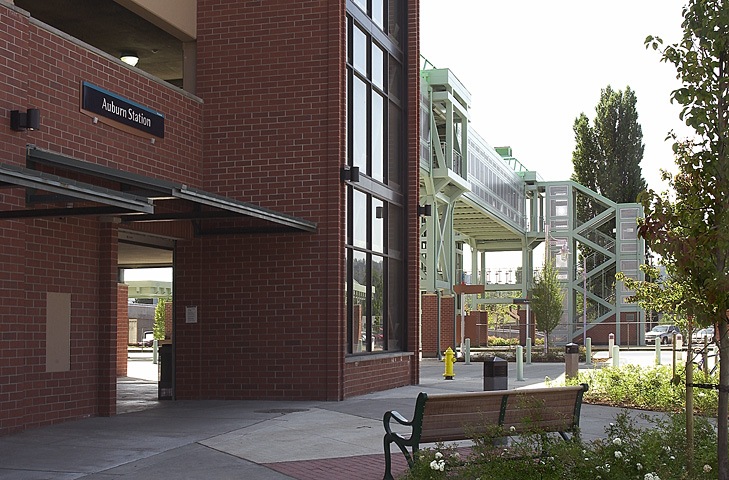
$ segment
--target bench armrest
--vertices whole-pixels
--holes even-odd
[[[409,421],[398,412],[396,411],[388,411],[384,414],[383,421],[385,430],[388,434],[392,434],[390,427],[390,420],[393,419],[402,425],[412,426],[412,421]]]

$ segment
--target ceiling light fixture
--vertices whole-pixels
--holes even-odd
[[[139,59],[138,55],[134,52],[122,52],[120,59],[124,62],[132,66],[136,66],[139,61]]]

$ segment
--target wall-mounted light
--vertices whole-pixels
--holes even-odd
[[[40,121],[40,113],[38,109],[28,109],[25,113],[17,110],[10,111],[10,126],[11,130],[18,131],[30,130],[31,131],[39,129]]]
[[[126,52],[122,52],[120,59],[124,62],[132,66],[136,66],[139,61],[139,58],[136,52],[132,52],[128,51]]]
[[[341,181],[359,182],[360,178],[359,167],[355,166],[346,166],[342,168],[340,175]]]
[[[421,216],[428,216],[428,217],[432,215],[432,207],[429,203],[425,205],[418,205],[418,215]]]

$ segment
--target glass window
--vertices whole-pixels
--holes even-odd
[[[354,166],[358,166],[362,173],[367,173],[367,126],[368,122],[367,99],[368,88],[366,84],[355,75],[353,82],[353,104],[352,108],[353,114],[353,158]]]
[[[363,76],[367,76],[367,60],[368,38],[365,32],[355,25],[353,29],[353,34],[354,38],[352,43],[353,45],[354,68],[360,72]]]
[[[356,190],[354,191],[353,206],[353,242],[354,246],[362,248],[367,248],[367,195],[364,193]]]
[[[402,180],[402,165],[403,159],[401,143],[402,131],[402,117],[400,108],[390,101],[388,111],[388,136],[387,141],[388,145],[387,158],[387,162],[388,176],[387,181],[388,185],[394,189],[400,189]]]
[[[374,22],[380,29],[384,30],[384,0],[372,0],[372,18]]]
[[[379,47],[373,43],[372,48],[372,83],[380,89],[384,91],[384,54],[383,50]]]
[[[384,226],[386,214],[384,205],[381,200],[373,198],[372,201],[373,210],[372,219],[372,250],[380,253],[384,253]]]
[[[347,18],[349,47],[351,59],[347,66],[348,104],[348,158],[352,165],[360,168],[360,174],[370,178],[348,186],[346,198],[348,209],[346,216],[348,237],[346,246],[347,282],[345,289],[347,309],[347,353],[354,354],[406,349],[406,276],[403,245],[407,230],[407,221],[402,199],[406,197],[404,170],[404,133],[407,127],[403,110],[406,79],[398,59],[404,55],[392,38],[402,38],[405,26],[401,24],[400,1],[370,0],[355,0],[348,4],[350,9],[354,6],[370,13],[369,22],[358,12]],[[385,24],[390,39],[379,36],[377,45],[368,33],[383,29]]]
[[[371,351],[381,351],[384,347],[384,339],[383,308],[385,295],[384,268],[384,258],[380,256],[372,255],[372,316],[371,320],[372,328],[372,340]]]
[[[403,15],[401,9],[401,5],[406,2],[399,0],[388,0],[388,34],[391,40],[397,45],[401,45],[403,36],[405,31],[405,27],[403,24]]]
[[[384,106],[384,98],[376,92],[372,92],[372,118],[371,122],[372,128],[372,168],[371,177],[379,181],[384,182]]]
[[[353,327],[352,331],[354,336],[352,348],[354,352],[358,352],[367,351],[367,319],[369,315],[367,307],[367,290],[369,283],[369,279],[367,271],[367,256],[364,252],[353,252],[352,273],[353,282],[352,293],[352,310],[351,314]]]

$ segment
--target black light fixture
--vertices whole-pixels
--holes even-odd
[[[360,178],[359,167],[355,166],[346,166],[341,169],[340,177],[342,182],[346,181],[355,182],[359,182]]]
[[[18,131],[31,130],[31,131],[39,129],[40,119],[40,114],[38,109],[28,109],[25,113],[18,110],[12,110],[10,113],[10,126],[11,130]]]
[[[421,216],[428,216],[428,217],[432,215],[432,207],[429,203],[425,205],[418,205],[418,215]]]

